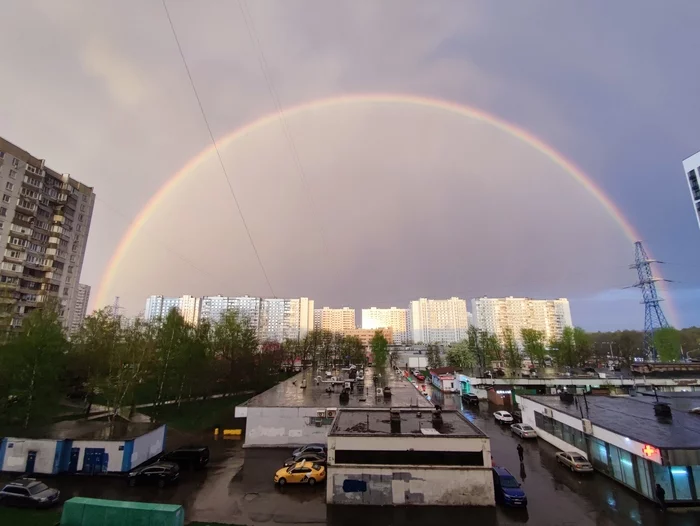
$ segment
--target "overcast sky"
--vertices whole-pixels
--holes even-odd
[[[635,281],[633,244],[596,199],[541,152],[488,124],[427,107],[367,102],[286,114],[221,148],[221,156],[273,290],[266,284],[216,157],[208,157],[161,203],[132,243],[104,296],[109,303],[117,296],[130,315],[140,312],[148,294],[308,296],[319,306],[404,306],[415,297],[492,296],[569,297],[575,324],[591,329],[642,328],[644,316],[640,292],[621,289]],[[700,235],[680,162],[700,149],[700,71],[697,67],[700,5],[696,0],[667,2],[624,0],[495,2],[483,1],[300,1],[168,0],[169,10],[214,136],[219,138],[275,110],[339,95],[381,92],[427,97],[467,105],[506,120],[544,141],[585,171],[609,196],[639,232],[651,253],[665,261],[664,275],[678,282],[669,285],[665,309],[676,306],[680,326],[698,325],[700,313]],[[4,0],[0,36],[0,135],[94,188],[98,197],[81,281],[93,286],[92,308],[107,264],[131,221],[164,183],[211,142],[160,0],[68,1]],[[250,12],[247,26],[241,9]]]

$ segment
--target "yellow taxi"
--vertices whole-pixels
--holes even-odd
[[[291,466],[282,468],[277,471],[274,477],[274,482],[282,486],[288,483],[304,483],[312,486],[319,482],[325,481],[326,475],[326,471],[324,466],[308,461],[301,461]]]

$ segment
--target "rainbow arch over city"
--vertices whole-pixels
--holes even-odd
[[[306,102],[283,110],[281,115],[278,111],[269,113],[236,129],[217,140],[218,150],[225,150],[228,146],[251,133],[275,124],[280,125],[280,119],[296,116],[305,112],[346,105],[404,105],[421,107],[452,114],[476,121],[484,122],[532,147],[566,172],[597,200],[616,223],[631,243],[641,239],[635,228],[618,207],[597,184],[571,161],[533,134],[500,118],[473,107],[449,101],[407,94],[383,93],[361,93],[337,96]],[[100,307],[112,303],[105,297],[114,281],[121,262],[125,259],[131,245],[140,231],[164,200],[176,190],[179,184],[196,171],[210,156],[215,155],[215,147],[210,145],[192,158],[177,172],[168,179],[150,199],[133,220],[122,237],[110,260],[99,284],[95,306]],[[676,326],[679,318],[669,297],[667,311],[672,324]],[[630,245],[630,257],[634,253]]]

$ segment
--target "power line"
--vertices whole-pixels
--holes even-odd
[[[245,23],[248,35],[254,48],[256,49],[258,62],[269,92],[275,106],[282,129],[291,152],[297,173],[301,181],[311,208],[314,212],[317,208],[307,179],[305,170],[302,163],[292,134],[287,123],[279,96],[269,73],[269,68],[262,45],[246,0],[238,0],[238,5]],[[329,259],[329,251],[324,230],[322,225],[319,221],[318,226],[321,240],[327,259]]]
[[[168,9],[166,0],[161,0],[180,56],[188,77],[189,81],[211,141],[215,150],[221,169],[241,220],[246,232],[250,243],[269,289],[272,297],[276,297],[270,280],[243,213],[237,197],[232,185],[227,171],[214,136],[191,72],[181,46],[178,36]]]

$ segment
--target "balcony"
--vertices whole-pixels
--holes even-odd
[[[30,228],[12,223],[10,226],[10,231],[18,237],[22,237],[27,238],[31,237],[34,231]]]
[[[37,205],[24,198],[17,198],[16,210],[22,213],[34,214],[37,209]]]

